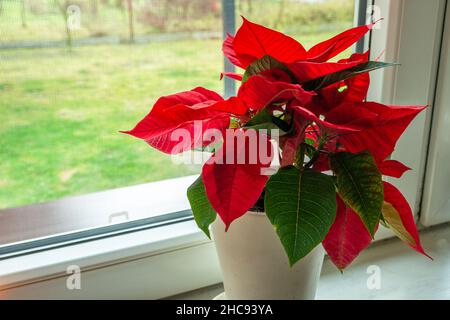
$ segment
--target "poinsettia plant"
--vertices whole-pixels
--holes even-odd
[[[223,43],[223,53],[233,64],[242,69],[242,73],[222,73],[241,83],[237,96],[225,100],[219,94],[201,87],[159,98],[146,117],[127,133],[144,140],[153,147],[165,153],[172,154],[210,146],[214,151],[210,159],[204,164],[201,175],[188,190],[188,196],[197,225],[209,236],[208,228],[218,214],[228,230],[233,221],[251,210],[264,211],[273,225],[285,249],[291,266],[321,243],[336,266],[341,270],[348,266],[371,242],[380,224],[390,228],[413,249],[426,255],[421,245],[411,209],[401,192],[391,184],[383,180],[382,175],[399,178],[410,168],[397,161],[389,158],[400,136],[417,114],[426,107],[420,106],[390,106],[366,101],[370,80],[368,72],[394,64],[369,60],[369,53],[353,54],[348,58],[335,61],[329,61],[343,52],[367,33],[374,24],[350,29],[307,50],[293,38],[245,19],[235,36],[229,35]],[[251,143],[243,143],[252,133],[255,137]],[[278,160],[278,167],[270,173],[274,160]],[[175,133],[181,131],[186,136],[182,139]]]

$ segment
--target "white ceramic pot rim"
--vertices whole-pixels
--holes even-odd
[[[263,216],[267,217],[267,214],[265,212],[259,211],[249,211],[244,214],[245,215],[249,215],[247,214],[258,216]],[[239,219],[238,217],[237,221]]]

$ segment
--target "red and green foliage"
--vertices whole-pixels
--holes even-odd
[[[208,226],[213,222],[218,214],[228,229],[233,222],[259,203],[264,203],[264,210],[279,236],[292,265],[321,243],[337,267],[343,270],[371,243],[380,223],[390,228],[413,249],[426,255],[421,245],[410,207],[398,189],[382,179],[383,175],[399,178],[410,168],[397,161],[389,159],[399,138],[417,114],[425,108],[416,106],[389,106],[366,101],[370,81],[369,72],[395,64],[369,60],[369,53],[359,54],[334,62],[328,61],[355,43],[371,29],[373,24],[348,30],[307,50],[293,38],[244,19],[243,24],[235,36],[229,35],[223,43],[223,52],[232,63],[243,69],[242,73],[222,73],[241,83],[237,96],[224,101],[220,95],[203,88],[199,88],[160,98],[146,117],[127,133],[144,140],[150,145],[166,153],[172,154],[212,145],[216,150],[203,167],[202,176],[188,189],[188,196],[197,225],[209,236]],[[265,130],[258,137],[258,149],[263,147],[269,151],[269,159],[256,157],[253,162],[246,161],[229,163],[224,159],[251,158],[250,145],[235,143],[241,136]],[[210,128],[222,133],[230,129],[223,139],[204,139],[204,135]],[[182,143],[172,138],[176,129],[185,129],[190,139]],[[275,155],[280,165],[272,176],[262,174],[270,165]],[[278,129],[279,138],[276,145],[271,143],[270,129]],[[201,130],[196,129],[199,123]]]

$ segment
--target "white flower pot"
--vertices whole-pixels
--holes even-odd
[[[289,265],[287,256],[273,227],[264,213],[249,212],[233,222],[226,234],[224,223],[218,217],[211,227],[212,236],[215,243],[218,256],[222,271],[226,299],[235,300],[293,300],[314,299],[324,257],[324,251],[321,245],[317,247],[309,254],[298,262],[291,269]]]

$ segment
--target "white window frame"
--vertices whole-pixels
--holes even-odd
[[[450,221],[450,194],[449,189],[450,173],[448,160],[450,157],[449,135],[450,103],[450,93],[448,89],[450,85],[450,4],[447,3],[445,24],[440,62],[439,74],[436,95],[436,99],[433,110],[433,122],[430,139],[430,145],[427,163],[427,173],[425,182],[420,221],[424,226],[430,226]]]
[[[165,297],[221,282],[221,276],[213,244],[197,228],[192,220],[164,226],[150,230],[144,230],[14,257],[0,261],[0,298],[55,298],[59,299],[86,298],[140,298],[153,299]],[[372,88],[368,100],[399,104],[433,104],[441,35],[445,0],[428,1],[418,0],[375,0],[374,4],[380,8],[385,20],[381,29],[372,31],[371,50],[375,56],[386,48],[385,61],[400,61],[403,66],[398,69],[377,71],[372,77]],[[417,118],[399,142],[393,158],[403,161],[413,167],[414,171],[408,174],[401,180],[392,182],[401,188],[417,213],[425,167],[425,158],[431,114],[427,111]],[[81,290],[66,290],[67,268],[70,264],[81,267]],[[186,201],[173,198],[174,202]],[[415,158],[418,163],[409,163]],[[389,235],[382,231],[384,237]]]
[[[381,28],[372,32],[371,43],[371,53],[373,57],[378,56],[384,49],[386,53],[382,60],[400,62],[401,66],[394,68],[377,71],[372,73],[372,88],[369,93],[368,100],[377,101],[387,104],[408,105],[424,105],[433,106],[436,86],[438,65],[440,53],[446,2],[445,0],[426,1],[416,0],[375,0],[374,5],[378,7],[381,15],[384,19]],[[416,215],[419,215],[428,146],[432,112],[431,107],[418,116],[401,137],[391,158],[404,162],[413,169],[405,174],[400,180],[394,179],[388,180],[401,189]]]

